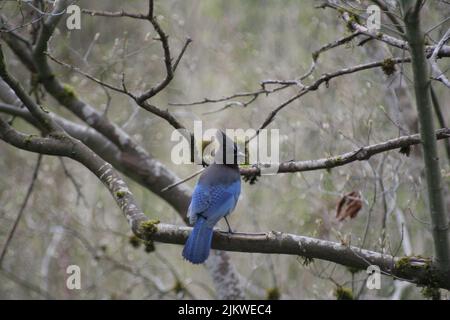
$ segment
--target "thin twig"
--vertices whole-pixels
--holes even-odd
[[[202,168],[202,169],[187,177],[170,185],[162,189],[161,192],[165,192],[170,190],[183,183],[186,182],[200,174],[206,169],[204,168]]]
[[[437,60],[439,56],[439,53],[441,49],[450,38],[450,28],[449,28],[441,39],[436,46],[430,58],[429,59],[432,69],[433,79],[434,79],[441,82],[450,89],[450,81],[440,69],[437,63]]]
[[[19,223],[23,215],[25,209],[33,190],[35,183],[37,179],[39,170],[41,165],[41,162],[43,155],[39,153],[37,160],[33,173],[31,181],[26,194],[19,211],[15,220],[13,226],[8,235],[5,243],[2,249],[0,256],[0,267],[1,267],[5,256],[16,230]]]

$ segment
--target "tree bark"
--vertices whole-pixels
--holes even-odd
[[[421,30],[420,16],[421,4],[419,0],[415,2],[403,0],[401,3],[405,14],[404,19],[406,29],[407,41],[409,46],[412,59],[412,67],[414,78],[414,87],[420,127],[420,133],[424,151],[423,154],[425,166],[425,172],[427,184],[430,213],[432,224],[432,231],[434,243],[436,264],[439,268],[450,276],[450,249],[448,229],[449,229],[449,222],[442,193],[442,185],[440,167],[436,141],[434,135],[433,111],[431,102],[430,91],[430,73],[425,53],[424,34]]]

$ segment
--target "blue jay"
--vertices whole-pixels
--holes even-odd
[[[204,262],[208,258],[210,250],[213,232],[213,228],[221,218],[225,218],[229,231],[232,232],[226,217],[233,211],[236,205],[240,194],[241,188],[240,172],[237,164],[237,160],[240,155],[235,144],[223,132],[219,131],[216,135],[216,141],[220,144],[216,150],[213,163],[207,167],[200,177],[198,182],[194,190],[188,212],[190,223],[194,225],[193,230],[188,238],[183,250],[182,254],[184,258],[194,264],[199,264]]]

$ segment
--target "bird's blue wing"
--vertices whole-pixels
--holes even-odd
[[[194,224],[197,219],[197,216],[201,214],[207,219],[210,226],[214,226],[219,220],[230,213],[235,207],[240,194],[240,181],[227,185],[220,184],[215,186],[198,184],[194,190],[188,212],[188,216],[191,224]]]
[[[194,224],[197,218],[197,215],[205,212],[209,208],[210,204],[211,197],[210,188],[201,184],[197,184],[192,195],[191,202],[188,211],[187,215],[189,219],[191,224]]]
[[[209,206],[204,214],[207,218],[208,224],[213,227],[220,219],[226,216],[233,211],[237,203],[240,193],[240,181],[238,181],[229,185],[218,185],[212,188],[210,192],[210,201]]]

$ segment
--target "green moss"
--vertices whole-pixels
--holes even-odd
[[[148,238],[157,231],[157,227],[156,225],[160,223],[160,221],[155,219],[150,219],[140,223],[139,230],[142,233],[143,237],[147,239]]]
[[[65,104],[69,102],[73,99],[75,98],[75,92],[73,87],[67,84],[63,84],[62,89],[62,90],[55,93],[55,96],[59,102],[60,101],[63,104]]]
[[[327,172],[330,173],[331,173],[333,167],[340,166],[338,165],[342,163],[342,158],[339,156],[335,157],[328,158],[325,164]]]
[[[145,241],[144,244],[145,245],[144,249],[146,253],[150,253],[155,251],[155,246],[153,241],[149,240],[147,241]]]
[[[426,271],[427,275],[426,284],[433,286],[436,284],[435,276],[435,272],[432,268],[432,263],[431,259],[419,255],[417,256],[408,256],[402,257],[395,262],[395,273],[401,275],[409,272],[410,271],[417,271],[422,269]]]
[[[346,27],[349,32],[353,32],[354,30],[353,26],[352,25],[353,23],[360,24],[362,23],[360,21],[357,14],[353,12],[349,11],[348,10],[349,18],[346,23]]]
[[[116,197],[120,199],[122,199],[124,196],[125,198],[125,196],[127,192],[125,191],[117,191],[116,193]]]
[[[411,257],[406,256],[401,258],[397,261],[395,263],[395,269],[399,270],[400,271],[404,270],[410,266]]]
[[[73,87],[67,84],[63,84],[63,87],[65,94],[73,97],[75,96],[75,91]]]
[[[347,269],[350,273],[355,274],[362,271],[361,269],[352,267],[347,267]]]
[[[177,294],[184,291],[185,289],[183,283],[178,280],[177,280],[174,285],[172,289],[172,290]]]
[[[395,268],[399,271],[403,271],[406,269],[419,269],[422,267],[414,265],[411,262],[415,259],[423,259],[419,256],[406,256],[401,258],[395,263]]]
[[[241,178],[245,181],[243,182],[247,182],[251,185],[255,184],[258,180],[258,179],[261,175],[261,174],[260,170],[258,170],[254,173],[245,175]]]
[[[382,63],[381,67],[383,72],[388,76],[392,75],[396,70],[395,66],[395,62],[390,58],[386,58]]]
[[[319,53],[318,52],[314,52],[312,55],[313,61],[317,61],[318,57],[319,57]]]
[[[337,286],[334,293],[337,300],[354,300],[352,290],[348,288],[340,286]]]
[[[38,136],[31,134],[29,135],[24,139],[24,143],[27,144],[31,143],[32,139]]]
[[[40,104],[40,109],[46,113],[49,113],[50,112],[49,109],[48,110],[45,106],[41,105]]]
[[[214,140],[212,140],[202,140],[201,143],[201,149],[203,153],[208,145],[209,146],[213,141]]]
[[[270,288],[266,289],[266,299],[269,300],[279,300],[280,298],[280,292],[278,288],[276,287],[272,287],[274,288]]]
[[[403,146],[405,147],[401,147],[399,151],[399,153],[406,155],[408,157],[409,157],[411,150],[411,146]]]
[[[309,266],[314,260],[313,258],[307,257],[302,257],[303,260],[302,263],[303,266]]]
[[[132,247],[135,248],[139,248],[142,243],[142,240],[135,235],[131,235],[129,238],[129,242]]]
[[[421,291],[422,294],[425,298],[433,300],[440,300],[441,298],[441,294],[439,288],[426,286],[428,287],[426,287],[422,288]]]

